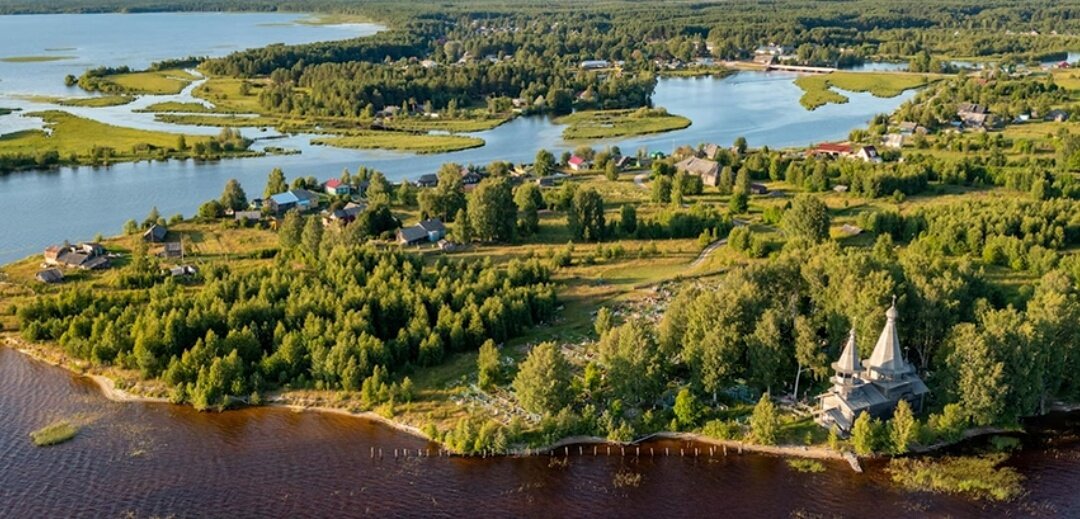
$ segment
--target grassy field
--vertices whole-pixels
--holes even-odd
[[[125,92],[133,94],[144,94],[167,95],[177,94],[198,77],[180,69],[169,69],[157,71],[145,71],[107,76],[108,81],[122,87]]]
[[[189,114],[200,113],[217,113],[218,110],[206,106],[200,103],[190,102],[181,102],[169,101],[150,105],[143,109],[135,110],[136,112],[147,113],[185,113]]]
[[[495,128],[512,119],[507,116],[499,117],[494,117],[451,119],[409,118],[395,119],[384,125],[388,128],[407,131],[441,131],[453,133],[467,133],[485,131]]]
[[[61,420],[30,433],[30,437],[35,445],[41,447],[54,445],[66,442],[72,439],[77,435],[79,431],[78,427],[65,420]]]
[[[260,116],[252,117],[241,117],[234,115],[188,114],[166,113],[155,115],[155,120],[162,122],[174,124],[200,126],[223,127],[271,127],[276,125],[280,120],[276,118]]]
[[[26,130],[0,136],[0,154],[23,154],[32,156],[44,151],[57,151],[65,160],[73,156],[79,159],[92,157],[95,148],[109,147],[113,151],[108,161],[117,162],[156,158],[150,151],[154,149],[172,150],[178,146],[179,134],[149,131],[114,126],[83,118],[61,111],[48,111],[28,114],[43,118],[51,133],[40,130]],[[208,142],[210,137],[184,136],[190,147],[198,142]]]
[[[690,127],[691,121],[684,117],[667,113],[661,109],[650,110],[646,109],[637,110],[611,110],[579,112],[555,119],[555,123],[568,125],[562,135],[567,140],[584,139],[594,139],[620,137],[659,133]]]
[[[251,113],[260,113],[264,111],[258,101],[258,94],[265,82],[257,80],[248,81],[250,88],[248,94],[244,95],[241,90],[244,80],[231,78],[220,78],[214,77],[197,87],[192,93],[197,97],[207,100],[214,104],[216,112]]]
[[[1,58],[0,61],[10,63],[24,63],[45,62],[49,62],[76,59],[74,56],[14,56]]]
[[[894,97],[910,89],[922,87],[933,81],[928,75],[890,72],[880,73],[842,72],[833,72],[828,74],[799,76],[794,82],[805,92],[799,102],[806,108],[812,110],[830,103],[844,104],[849,98],[832,89],[835,88],[852,92],[868,92],[877,97]]]
[[[452,135],[430,135],[395,132],[363,131],[344,135],[313,139],[311,144],[357,149],[381,149],[413,152],[422,154],[450,152],[483,146],[485,142],[480,138]]]
[[[67,98],[57,99],[55,103],[62,106],[83,107],[106,107],[126,105],[134,101],[134,97],[121,95],[108,95],[106,96],[84,98]]]

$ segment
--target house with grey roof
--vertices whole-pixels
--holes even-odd
[[[929,391],[911,364],[904,359],[897,334],[898,312],[894,303],[886,313],[887,320],[870,358],[864,361],[860,360],[854,330],[852,330],[838,361],[832,364],[835,375],[831,378],[832,386],[826,393],[819,395],[820,405],[815,414],[815,421],[824,427],[835,428],[842,434],[849,434],[857,417],[864,412],[879,418],[889,418],[901,400],[907,400],[916,412],[921,410],[925,396]]]
[[[701,177],[704,185],[716,187],[719,183],[719,178],[720,166],[718,162],[711,160],[691,156],[675,164],[676,169],[692,175]]]
[[[437,242],[446,236],[446,227],[439,218],[424,220],[413,226],[399,229],[397,233],[397,241],[402,245],[411,245],[421,243],[425,241],[432,242]]]

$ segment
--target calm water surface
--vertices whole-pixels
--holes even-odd
[[[104,168],[67,168],[46,172],[31,172],[0,177],[0,208],[6,209],[0,223],[0,264],[26,257],[55,242],[91,239],[96,234],[114,235],[128,218],[141,218],[155,205],[163,215],[193,214],[200,203],[217,196],[228,178],[238,178],[251,196],[260,193],[270,168],[281,166],[289,177],[313,175],[325,179],[362,164],[382,170],[393,181],[436,171],[443,162],[483,164],[496,160],[531,162],[540,147],[561,152],[581,143],[562,140],[562,127],[543,117],[527,117],[478,134],[487,146],[455,153],[424,155],[373,150],[345,150],[310,145],[310,134],[257,143],[299,149],[302,155],[231,160],[214,163],[181,162],[125,164]],[[155,60],[191,55],[221,55],[234,50],[277,42],[295,43],[370,34],[381,28],[372,25],[312,26],[294,23],[301,15],[265,14],[171,14],[0,16],[0,57],[58,55],[78,58],[52,62],[0,63],[0,106],[22,107],[25,112],[58,107],[27,98],[24,94],[81,95],[61,84],[64,74],[77,74],[92,66],[125,64],[140,68]],[[754,146],[801,146],[825,140],[845,138],[851,129],[863,126],[875,114],[891,112],[914,92],[887,99],[851,92],[849,103],[806,111],[798,102],[802,94],[790,73],[743,72],[727,78],[661,79],[653,103],[693,119],[688,129],[659,135],[591,142],[594,146],[618,145],[628,154],[643,148],[668,151],[683,144],[730,143],[742,135]],[[120,126],[201,134],[217,133],[215,128],[168,125],[154,121],[152,114],[133,113],[134,109],[165,100],[191,101],[190,88],[178,96],[144,96],[128,106],[101,108],[61,108],[80,115]],[[0,117],[0,134],[40,126],[41,121],[16,114]],[[243,130],[248,137],[270,137],[274,132],[251,128]]]
[[[376,515],[380,516],[711,517],[1074,517],[1080,514],[1080,499],[1075,491],[1080,480],[1080,453],[1075,440],[1026,450],[1012,461],[1027,477],[1029,494],[1009,505],[988,505],[953,497],[901,492],[890,485],[878,466],[859,476],[844,465],[831,463],[823,474],[803,474],[791,470],[781,458],[732,454],[714,459],[669,457],[598,456],[570,454],[568,466],[553,465],[548,457],[480,459],[419,458],[371,460],[370,448],[426,449],[434,446],[376,423],[352,417],[275,409],[251,409],[215,414],[167,404],[117,403],[104,399],[90,382],[30,359],[10,349],[0,349],[0,517],[138,516],[295,517]],[[73,441],[49,448],[33,447],[27,433],[55,420],[75,416],[87,424]],[[622,471],[643,476],[638,487],[617,487],[613,478]],[[678,441],[645,444],[658,450],[695,447]],[[1075,432],[1076,422],[1065,428]]]

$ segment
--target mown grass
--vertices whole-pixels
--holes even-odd
[[[483,146],[486,142],[480,138],[452,135],[437,135],[415,134],[396,132],[362,131],[345,135],[312,139],[311,144],[357,149],[381,149],[412,152],[421,154],[450,152]]]
[[[135,94],[177,95],[197,77],[181,69],[167,69],[156,71],[144,71],[106,76],[107,81],[120,86],[124,92]]]
[[[0,61],[11,63],[23,63],[46,62],[50,62],[75,59],[75,56],[14,56],[1,58]]]
[[[30,437],[35,445],[41,447],[49,446],[63,443],[72,439],[80,432],[78,427],[65,420],[60,420],[30,433]]]
[[[568,125],[563,132],[563,137],[568,140],[613,138],[666,132],[689,127],[692,122],[685,117],[669,114],[663,109],[643,109],[636,110],[604,110],[579,112],[555,119],[555,123]]]
[[[904,458],[896,458],[890,462],[888,470],[894,482],[910,490],[963,494],[979,499],[1006,501],[1013,499],[1023,492],[1022,482],[1024,478],[1013,468],[1000,466],[1007,456],[1003,454],[993,454],[981,456],[930,458],[926,459]]]
[[[868,92],[877,97],[894,97],[908,90],[925,86],[932,80],[929,76],[916,74],[889,72],[878,73],[866,72],[833,72],[828,74],[818,75],[807,75],[796,78],[795,83],[805,92],[799,102],[806,108],[812,110],[830,103],[844,104],[849,99],[840,93],[832,90],[833,87],[852,92]]]

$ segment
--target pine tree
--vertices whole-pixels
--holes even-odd
[[[867,456],[874,453],[876,444],[875,432],[875,426],[869,414],[864,411],[856,419],[851,432],[851,441],[856,454],[860,456]]]
[[[478,382],[481,388],[488,390],[492,388],[498,383],[500,368],[500,361],[498,351],[493,340],[489,339],[480,347],[477,361],[478,373]]]
[[[913,414],[910,406],[906,400],[901,400],[894,411],[893,417],[890,423],[889,435],[891,452],[894,454],[905,454],[918,436],[918,423]]]
[[[684,387],[679,392],[676,397],[674,408],[675,417],[680,429],[686,430],[695,426],[700,418],[700,411],[699,406],[693,394],[689,389]]]
[[[756,404],[751,416],[750,421],[751,433],[754,440],[763,445],[772,445],[776,443],[777,435],[779,428],[779,417],[768,393],[764,393]]]
[[[558,346],[551,342],[546,342],[534,347],[520,367],[519,371],[513,382],[514,391],[522,406],[528,411],[538,414],[555,414],[569,403],[571,395],[570,388],[570,366]]]
[[[276,194],[284,192],[288,190],[288,185],[283,172],[280,168],[275,168],[269,173],[267,184],[264,190],[263,197],[268,198]]]

